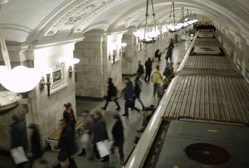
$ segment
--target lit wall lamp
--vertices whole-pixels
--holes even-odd
[[[122,49],[122,52],[125,52],[125,50],[124,50],[127,45],[128,44],[123,42],[121,45]]]
[[[80,59],[76,58],[74,58],[72,62],[73,64],[73,66],[70,65],[68,71],[69,79],[70,77],[71,79],[73,72],[75,76],[75,80],[77,83],[77,70],[76,63],[77,65],[80,61]]]
[[[39,86],[40,90],[43,90],[46,84],[47,86],[47,96],[50,96],[50,89],[51,83],[50,79],[52,70],[52,68],[48,68],[46,71],[46,81],[44,77],[42,77],[42,79],[40,81]]]
[[[109,60],[110,62],[112,58],[112,63],[115,63],[116,58],[117,54],[117,50],[116,49],[114,50],[113,51],[109,53]]]

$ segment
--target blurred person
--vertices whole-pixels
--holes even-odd
[[[93,136],[93,144],[94,148],[93,151],[93,155],[96,154],[97,159],[103,159],[100,161],[104,162],[109,161],[109,155],[105,156],[102,158],[100,158],[99,152],[97,148],[97,143],[105,140],[109,140],[106,125],[106,123],[103,117],[102,118],[102,113],[99,111],[95,111],[94,114],[94,119]]]
[[[34,163],[37,159],[41,159],[42,164],[43,163],[47,163],[46,162],[43,158],[42,160],[42,152],[40,138],[40,134],[38,130],[37,125],[33,123],[31,123],[28,128],[31,130],[31,135],[30,139],[31,147],[31,153],[32,155],[29,161],[29,168],[33,168]]]
[[[114,141],[114,142],[111,150],[113,154],[116,147],[118,148],[118,150],[120,157],[120,164],[123,165],[124,163],[124,154],[123,150],[124,140],[124,128],[122,122],[122,121],[119,114],[115,114],[114,113],[113,118],[117,120],[116,121],[112,129],[112,133]]]
[[[60,153],[65,153],[67,156],[68,161],[69,159],[69,165],[72,167],[77,168],[76,162],[75,161],[73,157],[73,156],[77,151],[77,149],[74,136],[73,135],[72,127],[68,127],[68,126],[64,119],[63,119],[61,120],[60,121],[60,126],[62,130],[60,137],[59,143],[57,149],[58,147],[60,149]]]
[[[11,139],[11,149],[19,147],[23,147],[23,148],[26,153],[27,149],[27,140],[26,127],[23,121],[20,120],[19,116],[15,115],[11,115],[13,116],[11,117],[13,122],[10,127],[11,127],[10,131]],[[21,163],[15,166],[18,168],[23,168],[26,163]]]
[[[144,69],[143,65],[142,65],[140,60],[139,59],[138,63],[137,76],[140,77],[144,74]]]
[[[106,101],[105,106],[101,108],[104,110],[106,110],[107,107],[110,101],[114,101],[115,102],[117,106],[116,110],[120,110],[121,109],[119,104],[117,100],[118,99],[117,96],[118,91],[117,90],[116,86],[113,84],[112,79],[113,78],[108,78],[108,83],[107,96],[105,97]]]
[[[145,109],[145,107],[142,101],[141,102],[140,94],[142,90],[141,87],[142,89],[142,84],[140,80],[139,81],[139,77],[136,77],[134,83],[135,84],[134,91],[134,102],[137,98],[140,103],[143,109],[144,107]]]
[[[141,132],[140,133],[144,131],[150,120],[154,113],[156,108],[155,107],[154,105],[150,105],[150,106],[143,109],[143,121],[140,129],[137,130],[137,132]]]
[[[93,136],[94,120],[94,116],[89,114],[89,112],[88,110],[84,110],[82,113],[83,119],[83,134],[80,140],[82,144],[82,150],[80,154],[77,156],[87,156],[87,158],[91,158],[92,154],[93,147],[92,146],[92,140]]]
[[[169,65],[167,62],[164,70],[163,73],[163,75],[164,77],[170,80],[170,72]]]
[[[125,103],[125,114],[124,112],[123,116],[129,116],[128,112],[129,108],[135,109],[135,110],[139,112],[140,110],[134,106],[134,91],[133,84],[130,80],[129,78],[125,78],[124,82],[125,81],[126,86],[123,91],[124,95]]]
[[[158,48],[155,52],[155,58],[158,58],[158,62],[162,61],[161,60],[161,56],[162,54]]]

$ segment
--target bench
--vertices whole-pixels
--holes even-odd
[[[57,146],[59,141],[62,130],[60,127],[59,129],[53,132],[46,140],[47,142],[50,146],[52,151],[57,151],[59,150],[55,149],[55,146]],[[82,133],[81,129],[83,125],[83,117],[76,117],[76,133],[77,135],[81,133]]]
[[[120,98],[122,95],[122,91],[125,87],[126,86],[124,82],[120,82],[115,85],[118,91],[117,97]]]

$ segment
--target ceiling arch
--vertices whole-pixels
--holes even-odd
[[[101,29],[105,31],[120,31],[132,26],[137,27],[142,27],[145,20],[145,0],[52,0],[38,0],[34,1],[26,0],[17,1],[13,0],[9,0],[7,4],[2,5],[0,12],[0,25],[2,28],[6,40],[19,42],[28,44],[34,41],[41,41],[44,39],[53,39],[57,37],[72,38],[92,29]],[[177,18],[180,18],[181,6],[197,14],[197,16],[206,16],[215,23],[225,26],[231,31],[237,31],[243,34],[243,36],[248,36],[249,22],[249,1],[245,0],[178,0],[174,0],[176,9]],[[166,21],[170,11],[171,1],[159,0],[154,0],[156,19],[157,24],[162,24]]]

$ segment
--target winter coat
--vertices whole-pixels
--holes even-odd
[[[114,139],[114,146],[118,146],[123,145],[124,141],[124,134],[123,129],[124,131],[123,125],[121,120],[117,120],[117,121],[114,125],[112,130],[112,134]]]
[[[151,77],[152,82],[155,84],[156,83],[157,84],[161,84],[161,83],[163,79],[163,78],[160,72],[156,69],[153,73]]]
[[[117,90],[113,83],[111,81],[108,86],[107,95],[107,100],[111,101],[110,100],[114,97],[117,96]]]
[[[96,118],[93,130],[93,143],[96,144],[98,142],[109,139],[108,136],[106,125],[106,124],[105,120],[101,117],[97,119]]]
[[[74,111],[71,109],[72,110],[68,109],[66,110],[64,110],[63,114],[63,118],[67,125],[67,126],[72,127],[74,128],[76,124],[76,120],[74,115]]]
[[[135,81],[134,93],[135,97],[140,94],[141,90],[141,85],[142,85],[141,81],[137,80],[139,81]]]
[[[42,153],[41,154],[41,149],[40,136],[37,130],[35,128],[31,135],[31,149],[32,155],[38,158],[41,157]]]
[[[131,81],[129,81],[126,85],[126,86],[123,91],[124,93],[124,99],[126,100],[133,99],[133,93],[134,89],[133,91],[133,85]]]
[[[137,73],[140,77],[140,75],[144,74],[144,68],[142,64],[139,64],[138,67]]]
[[[65,152],[69,156],[73,155],[77,151],[76,146],[73,135],[72,130],[72,128],[70,127],[65,127],[64,129],[63,127],[60,137],[59,145],[58,146],[61,152]]]
[[[20,121],[13,123],[11,126],[11,132],[10,130],[11,138],[11,148],[14,148],[22,146],[25,149],[27,149],[27,138],[25,124],[21,121]]]
[[[152,61],[151,60],[147,60],[145,63],[146,72],[151,72],[152,70]]]

